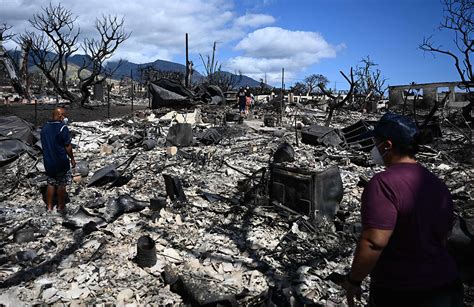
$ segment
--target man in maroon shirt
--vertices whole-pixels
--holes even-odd
[[[415,158],[418,148],[416,140],[418,133],[416,126],[412,121],[405,117],[391,113],[386,113],[371,132],[375,140],[372,156],[375,162],[386,166],[386,170],[377,174],[370,180],[363,193],[361,211],[363,230],[356,249],[353,262],[345,284],[347,298],[349,306],[354,306],[354,296],[360,296],[360,284],[367,275],[371,275],[369,306],[462,306],[462,288],[454,260],[448,253],[445,242],[453,224],[453,206],[449,190],[435,175],[416,162]]]

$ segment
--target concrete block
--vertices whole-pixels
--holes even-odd
[[[176,155],[176,154],[178,150],[179,149],[175,146],[169,146],[171,147],[167,147],[166,150],[167,155],[173,156]]]
[[[103,155],[108,155],[112,154],[112,152],[114,148],[115,147],[106,144],[102,144],[100,147],[100,154]]]

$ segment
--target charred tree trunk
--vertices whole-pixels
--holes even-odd
[[[22,50],[19,67],[20,73],[20,78],[22,85],[25,90],[25,94],[27,99],[29,99],[30,86],[28,70],[28,60],[31,47],[31,41],[28,40],[21,46]]]
[[[341,70],[340,72],[342,76],[346,79],[350,86],[349,92],[348,93],[345,98],[338,102],[338,97],[333,95],[327,91],[326,90],[323,84],[319,84],[318,87],[320,88],[324,95],[325,95],[332,99],[332,101],[329,105],[329,113],[325,123],[325,126],[329,126],[330,124],[335,110],[341,108],[350,98],[352,96],[355,85],[353,73],[353,69],[351,67],[350,74],[350,78],[348,78]]]
[[[446,102],[451,92],[448,92],[441,102],[440,102],[437,100],[435,100],[435,102],[432,108],[429,113],[420,127],[421,129],[427,126],[428,124],[434,116],[439,108],[440,105],[444,105]]]

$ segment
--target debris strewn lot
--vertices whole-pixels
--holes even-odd
[[[199,109],[181,110],[177,116],[172,109],[142,110],[121,118],[102,121],[76,122],[70,125],[77,160],[86,163],[89,173],[76,176],[69,192],[68,214],[64,217],[46,214],[41,192],[45,182],[40,155],[25,153],[1,169],[0,220],[2,231],[0,254],[0,302],[31,304],[88,303],[93,304],[122,303],[170,305],[191,304],[258,305],[265,303],[288,306],[296,302],[319,305],[339,305],[345,302],[340,278],[349,268],[360,227],[360,199],[364,184],[379,168],[373,167],[368,153],[353,146],[326,144],[312,145],[301,143],[301,135],[296,139],[294,118],[288,116],[297,112],[289,106],[282,127],[265,127],[263,110],[256,110],[243,123],[222,121],[228,116],[224,108],[206,106]],[[271,197],[273,157],[278,147],[286,142],[293,148],[294,156],[277,164],[283,167],[315,174],[336,166],[342,182],[342,201],[332,204],[333,214],[313,210],[316,200],[303,210],[303,204],[281,204]],[[472,166],[458,162],[444,150],[457,144],[456,131],[443,126],[443,137],[423,147],[418,160],[445,181],[453,194],[457,213],[467,224],[468,233],[474,234],[474,171]],[[459,260],[463,265],[466,305],[474,302],[472,258],[468,258],[473,245],[462,229],[454,247],[464,248]],[[334,116],[332,127],[341,129],[361,121],[376,120],[379,116],[341,110]],[[151,237],[156,256],[151,266],[144,265],[137,257],[137,242],[144,236]],[[315,110],[304,115],[311,124],[323,125],[325,114]],[[181,137],[188,128],[183,126],[177,136],[168,133],[171,127],[189,123],[194,138]],[[285,186],[304,189],[300,182],[288,181]],[[364,300],[367,300],[368,284],[364,283]]]

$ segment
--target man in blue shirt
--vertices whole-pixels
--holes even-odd
[[[71,184],[71,176],[70,165],[74,168],[76,164],[73,154],[70,134],[67,125],[67,120],[65,108],[55,108],[52,114],[52,120],[48,121],[43,127],[41,131],[41,140],[43,152],[43,158],[48,182],[46,196],[47,209],[50,213],[53,209],[53,198],[56,189],[57,191],[58,206],[57,210],[62,212],[65,208],[65,203],[66,185]]]

